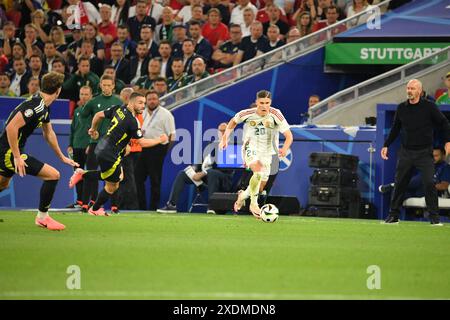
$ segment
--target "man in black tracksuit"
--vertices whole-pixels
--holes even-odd
[[[429,211],[431,224],[441,226],[438,207],[438,197],[433,178],[434,173],[433,146],[433,129],[442,130],[446,153],[449,154],[450,148],[450,129],[449,122],[436,105],[428,100],[421,98],[422,89],[422,85],[419,80],[413,79],[407,83],[407,92],[408,100],[399,105],[395,114],[393,125],[381,151],[381,156],[384,160],[388,160],[388,148],[401,132],[401,147],[398,153],[397,165],[395,179],[395,185],[391,202],[389,215],[384,222],[390,224],[399,222],[400,209],[410,180],[415,168],[421,171],[427,209]]]

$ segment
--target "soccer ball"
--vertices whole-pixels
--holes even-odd
[[[266,204],[261,207],[261,217],[262,221],[267,222],[273,222],[277,221],[278,217],[279,210],[278,209],[275,205],[271,204]]]

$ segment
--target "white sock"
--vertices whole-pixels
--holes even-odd
[[[258,200],[260,186],[262,178],[262,176],[259,172],[255,172],[249,182],[249,190],[251,202],[251,205],[258,205],[257,199]]]
[[[38,215],[39,219],[44,219],[48,216],[48,212],[44,212],[38,211]]]

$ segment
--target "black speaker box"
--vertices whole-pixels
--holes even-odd
[[[337,168],[339,169],[315,169],[313,174],[310,178],[311,184],[315,185],[326,186],[333,186],[335,185],[351,187],[357,187],[358,177],[357,173],[352,171],[347,170]]]
[[[314,152],[310,154],[309,161],[309,166],[316,168],[338,168],[345,169],[356,172],[358,168],[359,159],[357,156],[334,153],[318,152]]]
[[[354,188],[343,187],[335,186],[325,186],[327,187],[311,185],[309,191],[309,199],[308,206],[319,206],[334,207],[349,208],[351,203],[358,203],[358,212],[359,210],[360,195],[358,190]]]
[[[216,192],[211,195],[211,196],[209,200],[209,209],[216,211],[216,213],[220,214],[224,214],[224,213],[233,211],[234,204],[237,199],[237,193],[220,193]]]
[[[281,215],[298,214],[300,213],[300,204],[298,199],[294,196],[268,196],[266,202],[267,203],[274,204],[279,210],[279,214]]]

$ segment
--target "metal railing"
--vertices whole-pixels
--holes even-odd
[[[366,22],[368,18],[375,14],[381,14],[385,12],[389,4],[393,0],[385,0],[369,9],[318,31],[287,44],[279,48],[227,69],[184,87],[176,90],[166,95],[161,98],[161,104],[170,110],[206,94],[212,92],[236,82],[257,74],[263,71],[273,68],[300,56],[306,54],[323,46],[330,41],[336,35]]]
[[[363,99],[370,97],[406,82],[419,74],[427,73],[444,67],[450,65],[450,45],[427,56],[399,67],[351,87],[343,90],[325,99],[312,107],[308,110],[309,116],[309,123],[311,124],[321,120],[328,111],[335,113]]]

